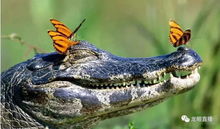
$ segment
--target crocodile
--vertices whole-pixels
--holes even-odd
[[[203,61],[198,54],[190,48],[184,47],[178,47],[176,51],[165,55],[144,58],[144,57],[137,58],[131,57],[127,58],[113,55],[111,53],[96,47],[87,41],[80,41],[80,43],[70,47],[68,55],[63,55],[56,52],[36,55],[32,58],[24,62],[18,64],[1,73],[1,128],[69,128],[80,129],[91,128],[100,121],[114,117],[125,115],[146,109],[162,102],[169,97],[188,91],[194,87],[198,82],[200,78],[198,71]]]

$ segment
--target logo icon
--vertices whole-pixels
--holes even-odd
[[[182,115],[181,118],[181,120],[187,123],[190,122],[190,117],[189,119],[187,115]]]

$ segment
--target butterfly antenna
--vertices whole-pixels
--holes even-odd
[[[73,32],[73,35],[77,32],[83,23],[84,23],[86,19],[84,19],[79,25]]]

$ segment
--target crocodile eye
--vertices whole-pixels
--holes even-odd
[[[70,52],[70,57],[71,61],[77,62],[75,61],[79,62],[77,61],[84,62],[91,61],[92,60],[96,60],[98,58],[98,54],[90,50],[86,49],[80,49],[76,50],[75,48],[75,50]]]

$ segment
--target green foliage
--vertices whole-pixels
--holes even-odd
[[[220,85],[220,71],[219,67],[220,61],[220,13],[220,0],[168,0],[164,1],[160,0],[139,0],[138,2],[133,0],[104,0],[67,0],[63,1],[57,0],[2,0],[2,35],[9,35],[12,33],[16,33],[21,37],[23,42],[40,48],[47,52],[54,51],[51,40],[47,33],[48,30],[53,28],[49,21],[50,18],[55,18],[63,22],[69,27],[73,29],[85,18],[88,19],[77,33],[79,39],[83,39],[89,41],[98,47],[106,50],[120,56],[131,57],[139,57],[156,56],[162,54],[166,54],[175,50],[169,42],[168,37],[169,28],[168,24],[168,20],[172,19],[177,21],[183,29],[192,28],[192,38],[189,44],[190,47],[199,53],[203,60],[203,64],[200,72],[201,76],[201,80],[197,86],[189,92],[171,98],[161,104],[147,110],[133,114],[107,120],[94,127],[96,129],[127,129],[129,121],[135,122],[135,127],[131,122],[128,128],[149,129],[171,129],[169,128],[182,129],[192,128],[197,129],[203,128],[212,129],[220,129],[220,103],[219,99]],[[2,70],[5,70],[16,64],[26,60],[34,56],[34,51],[30,51],[26,45],[20,44],[13,40],[2,39],[1,47],[2,61]],[[184,114],[190,117],[195,116],[212,116],[215,121],[206,123],[194,122],[184,123],[180,118]]]
[[[130,122],[128,125],[129,129],[136,129],[133,122]]]

